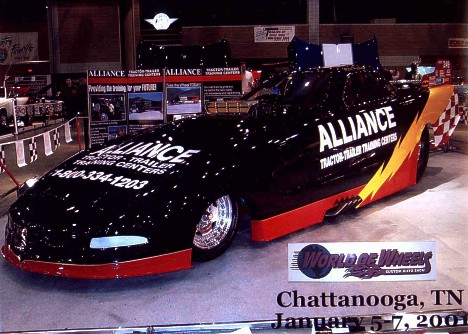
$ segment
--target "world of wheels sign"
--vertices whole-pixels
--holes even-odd
[[[397,281],[420,280],[436,280],[435,247],[435,241],[426,241],[424,242],[378,242],[302,244],[288,244],[289,281],[306,282],[323,282],[368,281]]]
[[[213,99],[228,97],[239,97],[241,93],[241,79],[240,68],[236,67],[229,68],[214,68],[152,69],[127,71],[119,70],[91,70],[87,71],[88,93],[88,113],[90,121],[90,146],[105,143],[122,135],[135,132],[143,128],[151,127],[186,115],[200,113],[204,102]]]

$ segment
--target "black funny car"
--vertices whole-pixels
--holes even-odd
[[[265,80],[262,84],[240,100],[208,103],[203,114],[171,123],[77,154],[40,178],[16,200],[9,211],[3,255],[8,262],[24,270],[61,276],[85,278],[112,278],[161,273],[192,267],[192,259],[209,260],[218,256],[229,247],[238,226],[240,203],[247,205],[250,211],[252,240],[267,241],[322,221],[324,217],[336,215],[348,209],[360,207],[416,183],[425,171],[429,153],[428,125],[438,119],[452,93],[451,87],[430,91],[410,83],[396,88],[379,71],[365,67],[343,66],[280,73]]]

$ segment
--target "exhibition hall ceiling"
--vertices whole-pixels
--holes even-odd
[[[140,0],[142,18],[151,18],[155,15],[162,12],[173,18],[178,18],[173,27],[188,26],[246,25],[289,24],[307,24],[307,0],[277,0],[239,1],[223,2],[222,7],[217,0],[205,0],[195,1],[183,0],[166,2],[149,0]],[[467,22],[467,0],[443,0],[435,2],[428,2],[424,0],[383,0],[379,1],[371,0],[319,0],[320,16],[320,23],[336,23],[340,24],[353,23],[370,23],[374,20],[385,19],[393,19],[395,23],[460,23]]]
[[[172,1],[134,0],[133,2],[140,5],[143,29],[146,24],[144,19],[152,18],[159,13],[165,13],[172,18],[178,18],[174,27],[189,26],[244,25],[293,24],[307,24],[307,12],[308,0],[258,0],[253,2],[244,0],[225,2],[221,6],[217,0],[204,0],[194,1],[184,0]],[[468,23],[468,0],[442,0],[434,2],[430,2],[423,0],[383,0],[379,1],[369,0],[319,0],[320,16],[320,23],[326,24],[331,23],[345,24],[350,23],[368,23],[380,19],[394,19],[395,23]],[[52,2],[45,0],[20,0],[16,1],[6,0],[0,0],[0,20],[13,18],[20,21],[47,21],[47,5]],[[86,1],[61,1],[60,4],[77,5],[86,5]],[[109,4],[123,5],[126,1],[103,1]]]

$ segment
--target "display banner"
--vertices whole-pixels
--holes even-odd
[[[57,128],[52,131],[53,142],[54,144],[54,151],[58,149],[59,148],[61,144],[60,143],[60,135],[58,130]]]
[[[44,147],[45,153],[43,153],[47,156],[53,154],[50,137],[50,133],[48,132],[44,133],[43,132]]]
[[[468,38],[449,38],[448,41],[448,47],[451,48],[468,48]]]
[[[289,281],[296,282],[351,282],[374,281],[397,281],[436,280],[436,266],[435,241],[426,241],[422,242],[357,242],[323,243],[317,244],[297,243],[288,245],[288,273]]]
[[[68,122],[64,124],[66,125],[64,127],[65,135],[65,142],[68,143],[72,141],[71,131],[70,127],[70,123]]]
[[[5,145],[0,145],[0,163],[1,161],[0,168],[0,173],[4,173],[5,172],[5,168],[4,167],[6,166],[5,155],[5,148],[4,150]]]
[[[38,32],[25,32],[23,33],[0,33],[0,65],[7,65],[14,63],[25,61],[29,61],[38,60]]]
[[[18,167],[23,167],[27,165],[25,159],[24,144],[22,140],[15,142],[17,159],[17,163]]]
[[[28,144],[30,160],[29,163],[31,163],[37,160],[38,156],[37,148],[37,144],[36,137],[31,137]]]
[[[206,101],[237,98],[241,96],[241,83],[242,79],[239,67],[227,67],[225,68],[180,68],[150,69],[129,71],[113,70],[89,70],[87,79],[89,107],[91,145],[101,144],[117,138],[123,134],[135,132],[143,128],[154,127],[164,122],[186,117],[203,112],[203,105]],[[167,112],[165,120],[163,112]]]
[[[268,26],[264,27],[262,26],[254,27],[254,37],[255,43],[268,42],[291,42],[295,35],[295,26]]]

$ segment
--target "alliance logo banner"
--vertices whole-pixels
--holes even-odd
[[[362,281],[397,281],[436,280],[436,268],[435,241],[423,241],[421,242],[357,242],[323,243],[318,244],[296,243],[288,245],[288,279],[292,282],[339,282]]]

